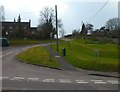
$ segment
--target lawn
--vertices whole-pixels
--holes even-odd
[[[56,68],[60,67],[59,66],[59,65],[55,58],[52,57],[52,60],[50,60],[50,54],[45,47],[41,46],[37,46],[39,47],[34,47],[27,50],[17,55],[16,57],[24,62],[31,63],[29,64],[34,64],[46,66]]]
[[[41,42],[37,40],[25,39],[11,39],[9,41],[11,46],[12,45],[25,45],[38,44]]]
[[[66,56],[63,57],[71,64],[76,67],[77,67],[90,70],[103,71],[118,71],[118,52],[117,45],[115,44],[109,44],[111,43],[103,44],[98,43],[90,44],[92,43],[88,43],[87,44],[88,40],[80,39],[82,40],[73,40],[70,42],[69,43],[66,41],[61,41],[60,39],[59,44],[59,52],[62,56],[62,48],[66,48]],[[53,45],[53,47],[56,51],[56,45]],[[70,45],[68,44],[70,43]]]
[[[27,45],[38,44],[42,43],[40,44],[45,43],[50,43],[51,41],[50,39],[45,39],[41,40],[40,38],[40,40],[28,39],[10,39],[9,43],[10,41],[10,45]],[[55,38],[54,40],[53,38],[52,41],[52,42],[56,42]]]

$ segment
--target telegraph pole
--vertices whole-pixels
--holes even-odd
[[[58,27],[57,14],[57,5],[55,5],[55,9],[56,17],[56,30],[57,42],[57,52],[59,50],[58,47]]]

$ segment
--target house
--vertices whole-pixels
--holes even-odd
[[[16,36],[20,35],[20,31],[19,33],[20,30],[22,34],[21,35],[25,33],[23,32],[30,31],[30,23],[31,25],[30,21],[31,23],[30,19],[29,22],[16,22],[14,18],[14,22],[8,21],[3,21],[2,24],[2,36],[5,37],[10,36],[8,35],[12,36]],[[16,33],[17,33],[17,34],[16,35]]]
[[[30,30],[32,34],[34,34],[38,31],[37,27],[31,27]]]
[[[30,33],[35,33],[37,31],[37,27],[31,27],[31,20],[30,20],[27,22],[22,22],[20,16],[19,14],[18,21],[16,22],[14,18],[14,21],[2,21],[2,37],[18,38],[19,38],[20,35],[22,37],[20,38],[27,37],[25,36],[32,34]]]

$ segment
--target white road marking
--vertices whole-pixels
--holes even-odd
[[[40,79],[38,78],[28,78],[28,82],[29,80],[34,81],[38,81]]]
[[[6,54],[7,55],[8,55],[13,53],[13,51]]]
[[[54,57],[59,58],[61,56],[56,56]]]
[[[10,77],[4,77],[3,75],[2,79],[8,79]]]
[[[72,82],[68,79],[59,79],[59,82],[64,83],[70,83]]]
[[[120,84],[119,81],[115,80],[106,80],[106,82],[102,80],[88,80],[90,81],[84,80],[74,80],[79,84],[85,84],[90,82],[91,81],[96,84],[104,84],[108,83],[115,84]],[[22,77],[16,77],[10,78],[7,76],[2,76],[1,75],[0,80],[4,79],[17,80],[23,80],[26,78]],[[58,79],[60,83],[72,83],[70,79]],[[44,82],[53,82],[51,83],[55,82],[55,79],[45,79],[41,81]],[[26,80],[31,81],[39,81],[39,78],[29,78]]]
[[[78,83],[78,84],[82,83],[85,84],[90,82],[86,81],[88,82],[82,81],[80,81],[76,83]]]
[[[16,80],[13,78],[11,79],[9,80]]]
[[[21,77],[14,77],[15,80],[23,80],[25,78]]]
[[[104,80],[91,80],[89,81],[98,82],[102,82]]]
[[[82,80],[76,80],[77,83],[85,83],[83,84],[90,83],[88,81]]]
[[[54,82],[54,79],[44,79],[43,82]]]
[[[106,84],[106,82],[101,81],[97,81],[93,83],[100,84]]]
[[[108,80],[109,83],[114,84],[119,84],[119,82],[114,80]]]

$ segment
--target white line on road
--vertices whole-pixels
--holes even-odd
[[[88,81],[82,80],[76,80],[77,83],[85,83],[83,84],[90,83]]]
[[[109,83],[114,84],[119,84],[119,82],[114,80],[108,80]]]
[[[24,78],[22,77],[14,77],[14,79],[19,80],[24,80]]]
[[[13,53],[13,51],[6,54],[7,55],[8,55]]]
[[[93,83],[100,84],[106,84],[106,82],[101,81],[97,81]]]
[[[71,83],[70,79],[59,79],[59,82],[64,83]]]
[[[84,83],[82,84],[90,83],[88,81],[84,82],[86,81],[80,81],[76,83],[79,83],[77,84]]]
[[[44,79],[43,82],[54,82],[54,79]]]
[[[9,79],[12,80],[16,80],[13,78]]]
[[[102,82],[104,80],[91,80],[89,81],[98,82]]]
[[[28,78],[28,82],[29,80],[34,81],[38,81],[40,79],[38,78]]]
[[[97,84],[104,84],[108,83],[113,84],[120,84],[119,81],[115,80],[105,80],[107,81],[99,80],[90,80],[90,81],[84,80],[76,80],[75,79],[76,83],[81,84],[86,84],[90,82],[91,81],[94,83]],[[23,77],[16,77],[10,78],[7,76],[2,76],[1,75],[0,80],[4,79],[17,80],[24,80],[25,78]],[[58,79],[60,83],[72,83],[70,79]],[[55,79],[51,79],[51,78],[48,79],[49,78],[42,80],[42,82],[51,82],[51,83],[55,82]],[[26,78],[27,79],[25,80],[32,81],[39,81],[39,78]]]
[[[3,75],[2,79],[8,79],[10,77],[4,77]]]

